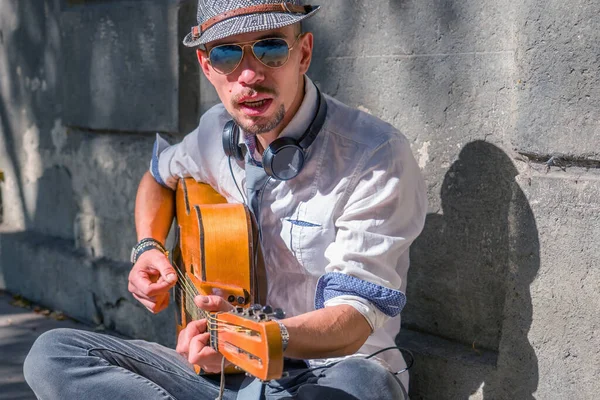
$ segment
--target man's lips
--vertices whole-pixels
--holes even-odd
[[[265,113],[273,102],[272,98],[263,97],[263,98],[256,97],[254,98],[248,98],[239,102],[238,105],[242,112],[249,116],[259,116]]]
[[[243,96],[238,99],[237,100],[238,105],[239,104],[247,102],[255,102],[263,100],[271,99],[271,97],[266,95],[257,95],[259,94],[252,96]]]

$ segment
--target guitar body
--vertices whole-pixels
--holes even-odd
[[[258,244],[254,239],[250,213],[243,204],[230,204],[209,185],[195,182],[192,178],[179,179],[176,195],[176,213],[181,260],[178,264],[185,273],[192,278],[200,294],[207,295],[216,294],[226,299],[234,306],[248,306],[255,298],[253,279],[255,275],[254,264],[254,250]],[[183,327],[188,323],[184,321]]]
[[[175,288],[175,296],[177,308],[177,333],[184,329],[190,321],[208,317],[192,300],[196,294],[220,296],[237,308],[237,314],[218,313],[219,319],[210,317],[209,325],[228,322],[211,333],[211,346],[222,352],[227,359],[239,366],[226,368],[226,373],[243,372],[242,370],[253,373],[263,379],[273,379],[281,375],[283,360],[278,325],[267,317],[257,320],[252,310],[248,316],[248,306],[262,301],[266,287],[264,265],[259,245],[258,234],[249,211],[244,204],[230,204],[209,185],[196,182],[193,178],[179,179],[176,195],[177,238],[173,254],[173,264],[178,271],[179,281]],[[271,361],[280,358],[281,366],[276,361],[270,371],[259,371]],[[278,336],[272,340],[274,348],[268,342],[268,336]],[[242,348],[236,346],[235,339],[244,344]],[[244,365],[245,357],[253,361]],[[201,367],[195,366],[198,373]],[[263,338],[258,343],[256,338]]]

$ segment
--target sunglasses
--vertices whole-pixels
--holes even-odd
[[[288,61],[290,52],[299,40],[301,34],[296,37],[291,47],[284,38],[269,38],[248,42],[219,45],[212,48],[209,52],[209,63],[216,72],[225,75],[229,74],[236,70],[243,58],[244,54],[244,48],[249,45],[256,59],[264,65],[270,68],[280,68]]]

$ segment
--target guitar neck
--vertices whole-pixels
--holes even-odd
[[[185,293],[184,288],[177,284],[174,290],[180,291],[180,294],[185,298],[184,307],[186,314],[188,314],[189,320],[196,320],[205,319],[207,322],[207,330],[210,334],[210,346],[216,350],[218,350],[218,341],[217,343],[218,327],[217,314],[203,310],[196,305],[191,294]]]

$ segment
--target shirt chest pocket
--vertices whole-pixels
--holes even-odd
[[[310,273],[316,275],[321,275],[328,262],[324,256],[325,250],[335,239],[335,229],[331,220],[325,213],[320,213],[316,210],[309,209],[310,205],[302,204],[295,213],[287,217],[282,220],[282,225],[287,245],[299,262]]]

